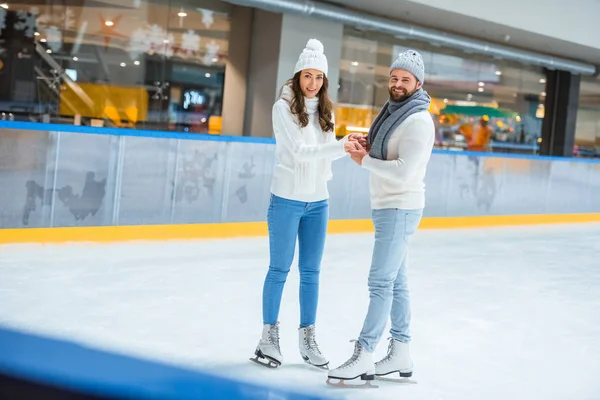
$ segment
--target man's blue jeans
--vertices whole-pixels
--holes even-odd
[[[267,217],[269,230],[270,260],[269,270],[265,279],[263,290],[263,324],[276,324],[278,318],[283,289],[293,260],[297,238],[299,243],[300,303],[300,328],[315,324],[319,292],[319,279],[321,262],[325,243],[328,220],[328,200],[313,202],[303,202],[285,199],[271,194],[271,199]]]
[[[382,209],[372,210],[372,215],[375,231],[375,242],[373,250],[371,267],[368,280],[370,299],[368,310],[359,339],[362,346],[369,352],[373,352],[381,338],[389,317],[391,317],[391,336],[395,339],[402,342],[409,342],[411,338],[409,326],[411,317],[409,291],[407,286],[406,261],[409,241],[418,228],[422,215],[422,210]]]

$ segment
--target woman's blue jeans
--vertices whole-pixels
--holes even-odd
[[[320,269],[325,243],[328,220],[328,200],[313,202],[303,202],[285,199],[272,194],[267,217],[268,222],[270,253],[270,260],[269,269],[264,282],[263,291],[263,324],[275,324],[278,320],[283,289],[294,257],[296,243],[298,239],[299,251],[299,262],[300,284],[299,296],[300,306],[300,328],[315,324],[319,293],[319,281]]]

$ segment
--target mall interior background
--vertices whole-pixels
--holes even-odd
[[[409,47],[422,51],[426,64],[425,87],[433,99],[430,111],[435,117],[438,135],[436,146],[442,148],[465,149],[465,141],[482,118],[489,119],[493,142],[486,150],[538,154],[542,139],[542,127],[547,105],[547,71],[542,67],[465,51],[407,37],[396,36],[308,16],[278,13],[216,0],[33,0],[0,2],[0,119],[5,120],[83,125],[202,134],[272,137],[270,111],[280,86],[290,77],[293,66],[308,37],[316,37],[323,41],[329,60],[330,94],[336,105],[337,135],[342,136],[350,131],[365,132],[387,97],[387,76],[390,63],[402,49]],[[576,105],[575,156],[600,155],[600,80],[595,75],[582,75]]]

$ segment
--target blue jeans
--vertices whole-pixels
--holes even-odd
[[[299,243],[300,303],[300,328],[315,324],[319,291],[319,279],[321,262],[324,249],[328,220],[328,200],[313,202],[303,202],[285,199],[272,194],[267,217],[269,232],[270,258],[269,269],[264,282],[263,291],[263,324],[276,324],[278,318],[283,289],[293,260],[297,238]]]
[[[407,286],[406,263],[409,242],[412,236],[416,232],[422,216],[422,210],[380,209],[371,211],[375,230],[375,242],[373,250],[371,267],[368,280],[370,299],[368,310],[359,339],[362,346],[369,352],[373,352],[381,338],[389,317],[391,317],[391,336],[395,339],[405,343],[410,341],[410,331],[409,326],[411,317],[409,291]]]

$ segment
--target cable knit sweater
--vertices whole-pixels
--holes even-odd
[[[327,183],[332,177],[331,168],[331,161],[345,156],[344,144],[347,138],[337,141],[334,131],[325,133],[321,130],[318,119],[318,98],[309,99],[305,97],[306,110],[309,116],[309,124],[302,129],[290,109],[290,104],[293,94],[290,86],[284,86],[281,97],[274,103],[272,111],[273,127],[276,143],[276,164],[271,184],[271,191],[274,195],[288,199],[305,202],[312,202],[324,200],[329,198]]]
[[[427,166],[431,156],[435,138],[435,127],[432,117],[426,110],[409,116],[404,122],[400,124],[392,134],[387,147],[387,160],[380,160],[366,155],[362,161],[362,166],[371,172],[370,177],[370,193],[372,209],[398,208],[403,209],[422,209],[425,205],[425,179]]]

